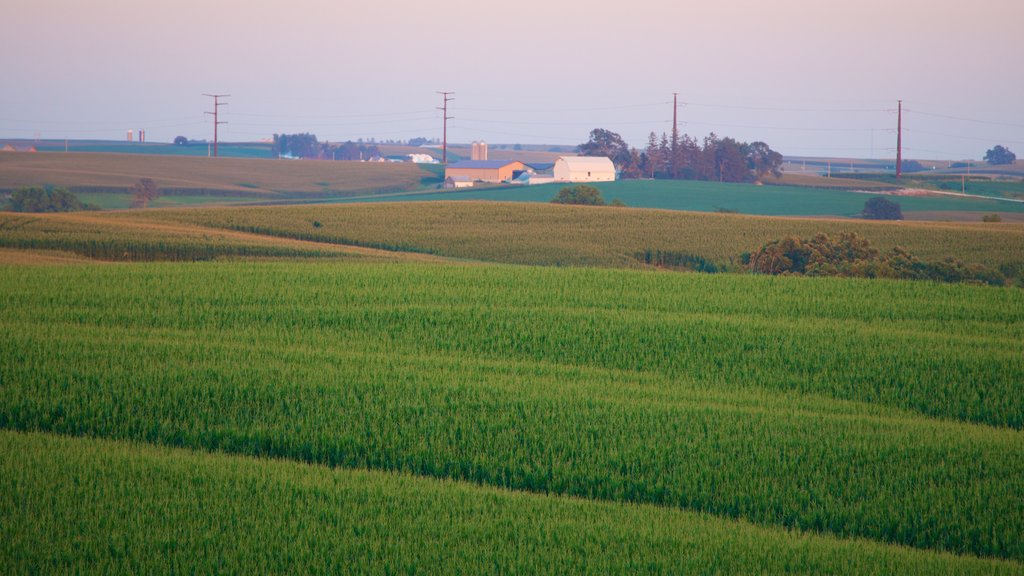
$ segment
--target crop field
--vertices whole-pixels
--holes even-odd
[[[429,260],[429,256],[418,254],[402,254],[365,247],[347,246],[269,237],[241,232],[213,229],[187,224],[145,221],[116,220],[94,213],[54,214],[19,214],[0,211],[0,249],[28,251],[41,258],[48,251],[59,251],[58,258],[73,254],[104,261],[192,261],[225,258],[336,258],[385,260],[408,259]]]
[[[594,184],[607,202],[617,197],[629,207],[711,212],[728,211],[754,215],[854,217],[861,212],[869,195],[858,192],[780,185],[763,186],[697,181],[650,181],[625,180]],[[546,184],[527,187],[509,186],[476,190],[470,189],[358,197],[342,200],[349,202],[385,202],[453,200],[480,200],[540,203],[549,202],[565,184]],[[929,211],[967,211],[983,213],[1001,212],[1024,213],[1024,203],[1013,203],[986,198],[932,197],[901,196],[893,199],[900,203],[904,212]]]
[[[521,264],[576,266],[638,267],[636,254],[648,250],[681,252],[721,262],[737,262],[742,253],[754,250],[767,242],[790,235],[810,237],[818,233],[857,232],[885,251],[900,245],[922,258],[941,259],[949,256],[990,266],[1024,265],[1024,227],[1014,223],[966,223],[884,222],[758,217],[754,216],[538,204],[474,202],[425,202],[421,203],[221,208],[190,210],[165,210],[111,214],[111,218],[140,221],[173,222],[330,243],[432,253],[457,258]]]
[[[514,203],[427,203],[175,209],[49,215],[0,213],[0,516],[0,563],[6,573],[99,572],[670,573],[1021,573],[1024,568],[1024,289],[923,282],[664,272],[642,264],[636,253],[650,248],[684,252],[724,261],[781,235],[856,230],[881,248],[901,245],[927,258],[950,256],[993,266],[1024,264],[1024,228],[1017,224],[882,223]]]
[[[62,186],[78,192],[86,202],[92,201],[90,192],[127,192],[140,178],[152,178],[165,196],[203,196],[277,200],[299,197],[320,197],[395,192],[418,189],[426,182],[440,182],[435,175],[410,164],[396,164],[231,158],[203,158],[153,155],[75,153],[47,153],[25,154],[0,154],[0,190],[13,190],[26,186]],[[109,199],[100,197],[102,203]]]
[[[618,523],[625,553],[595,558],[594,572],[672,565],[678,539],[701,551],[693,561],[754,572],[766,566],[830,572],[850,558],[855,571],[1020,570],[1024,554],[1024,394],[1024,292],[1016,289],[922,283],[438,264],[317,263],[313,261],[17,267],[0,274],[5,299],[0,317],[0,428],[34,435],[3,434],[4,492],[25,503],[1,549],[8,564],[30,572],[40,558],[79,566],[94,556],[144,566],[146,552],[180,539],[212,553],[257,520],[260,536],[230,559],[245,566],[286,566],[292,557],[331,562],[311,539],[322,529],[330,546],[358,546],[363,559],[379,553],[400,566],[431,565],[431,538],[461,540],[458,530],[420,530],[434,507],[454,524],[481,506],[468,536],[499,541],[511,529],[515,542],[568,567],[587,557],[578,551],[603,548],[589,535]],[[490,545],[464,559],[467,572],[480,562],[512,568],[521,554]],[[254,549],[265,539],[296,549],[274,558]],[[291,507],[314,520],[309,527],[285,514]],[[379,541],[375,535],[394,526],[404,535]],[[705,529],[733,534],[711,545]],[[93,532],[92,525],[115,531],[111,543]],[[210,525],[236,535],[211,541]],[[359,516],[356,527],[333,513]],[[189,560],[215,566],[220,556]],[[186,449],[170,453],[144,445]]]

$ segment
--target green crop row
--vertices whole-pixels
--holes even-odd
[[[1020,291],[969,286],[485,267],[258,265],[238,263],[26,270],[0,276],[4,300],[0,344],[0,427],[122,439],[344,466],[394,470],[516,489],[689,509],[755,522],[969,554],[1024,560],[1024,442],[1020,431],[955,421],[983,420],[1015,425],[1021,400]],[[922,417],[917,403],[942,413],[943,420]],[[918,394],[910,404],[901,398],[908,390]]]
[[[468,485],[371,472],[338,470],[288,463],[168,450],[122,443],[0,431],[0,561],[6,574],[71,573],[577,573],[737,573],[766,572],[852,574],[1013,574],[1021,567],[1015,564],[760,528],[692,513],[507,492]]]

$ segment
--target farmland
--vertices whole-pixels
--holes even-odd
[[[881,223],[510,203],[425,203],[182,209],[0,217],[0,517],[0,561],[13,572],[392,571],[634,573],[640,572],[1019,573],[1024,562],[1024,289],[898,281],[665,273],[640,263],[635,253],[653,247],[727,260],[771,238],[855,230],[883,248],[901,245],[928,257],[952,256],[997,267],[1024,262],[1024,231],[1016,224]]]
[[[463,202],[426,202],[391,205],[379,204],[233,208],[193,210],[167,210],[111,214],[111,219],[180,223],[346,245],[356,245],[426,252],[457,258],[521,264],[574,266],[637,267],[636,253],[648,250],[676,251],[722,262],[736,261],[743,252],[752,251],[768,241],[789,235],[809,237],[820,232],[858,232],[882,250],[901,246],[924,258],[939,259],[949,256],[995,267],[1024,263],[1024,228],[1017,224],[978,223],[892,223],[857,220],[827,220],[761,217],[729,214],[704,214],[657,210],[575,207],[546,204]]]
[[[650,181],[625,180],[595,184],[607,201],[617,198],[633,207],[709,212],[729,211],[747,214],[766,215],[854,217],[860,213],[869,195],[852,191],[779,185],[763,186],[696,181]],[[351,202],[387,202],[441,200],[480,200],[542,203],[550,201],[565,184],[547,184],[530,187],[505,187],[434,192],[355,197],[345,200]],[[950,211],[980,213],[998,212],[1024,213],[1024,203],[1007,202],[986,198],[963,198],[943,196],[900,196],[897,200],[908,215],[921,211],[941,212]]]
[[[80,192],[84,201],[92,201],[92,193],[120,193],[127,197],[128,188],[142,178],[152,178],[165,196],[184,196],[192,199],[270,201],[301,197],[320,197],[414,190],[429,182],[440,181],[435,175],[410,164],[395,164],[232,158],[205,158],[151,155],[77,153],[0,154],[0,190],[12,190],[25,186],[61,186]],[[124,207],[108,197],[101,196],[96,199],[108,207]]]

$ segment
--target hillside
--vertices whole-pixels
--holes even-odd
[[[398,250],[411,249],[453,257],[526,264],[559,265],[637,266],[634,255],[648,249],[683,252],[717,260],[734,259],[766,242],[789,235],[808,237],[820,232],[857,231],[883,250],[900,245],[925,258],[953,256],[972,262],[994,265],[1024,262],[1024,228],[1018,224],[883,222],[765,217],[725,214],[702,214],[677,211],[578,207],[544,204],[472,202],[425,202],[401,204],[361,204],[318,206],[294,206],[152,211],[111,215],[116,218],[180,222],[341,244],[389,245]]]
[[[124,192],[141,178],[152,178],[166,195],[241,197],[268,200],[307,197],[341,196],[418,189],[425,181],[433,181],[437,176],[410,164],[340,162],[265,159],[215,158],[131,154],[68,153],[0,153],[0,190],[13,190],[23,186],[63,186],[79,192]]]
[[[857,217],[870,195],[879,193],[785,185],[767,185],[739,184],[699,181],[637,180],[593,183],[607,201],[617,198],[630,207],[709,212],[736,212],[746,214],[778,216],[800,216]],[[565,184],[546,184],[526,187],[507,186],[440,191],[433,191],[354,197],[343,200],[347,202],[394,202],[452,200],[480,200],[537,203],[548,203]],[[1024,214],[1024,203],[1001,201],[984,197],[959,197],[936,195],[912,195],[896,197],[908,219],[913,219],[918,212],[940,213],[935,219],[943,220],[941,213],[951,213],[950,219],[971,219],[979,222],[983,214],[1002,213],[1012,219],[1014,214]]]

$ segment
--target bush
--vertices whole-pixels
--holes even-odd
[[[998,285],[1006,285],[1007,277],[1005,272],[978,265],[969,265],[952,258],[936,262],[924,262],[899,246],[887,254],[882,254],[870,245],[869,241],[856,233],[842,233],[835,239],[821,233],[809,240],[791,237],[770,242],[744,258],[749,270],[755,273],[776,275],[783,274],[928,280],[947,282],[965,282]]]
[[[582,184],[574,186],[562,188],[558,193],[551,201],[551,203],[581,205],[605,205],[605,202],[598,189],[592,186]]]
[[[1001,222],[1002,220],[1001,216],[996,213],[990,214],[982,216],[982,222]]]
[[[97,206],[81,202],[76,195],[63,188],[46,189],[39,187],[26,187],[18,190],[11,196],[4,209],[16,212],[66,212],[86,210],[97,210]]]
[[[903,220],[900,204],[882,197],[873,197],[865,202],[863,210],[861,214],[863,218],[875,220]]]

